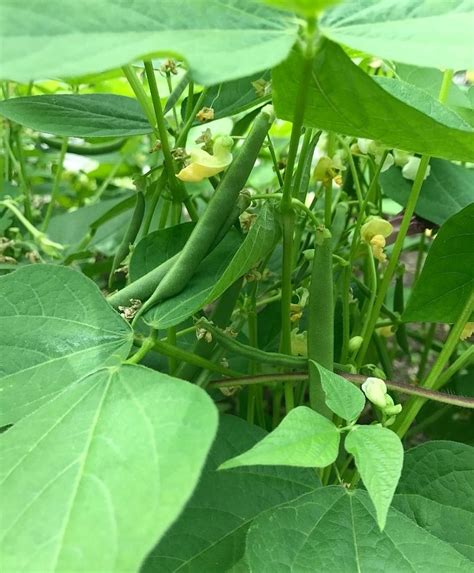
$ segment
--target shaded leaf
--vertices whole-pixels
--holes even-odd
[[[253,0],[158,0],[135,0],[132,7],[127,0],[102,1],[84,0],[79,4],[74,0],[32,0],[26,4],[19,4],[14,0],[3,0],[1,13],[2,21],[1,28],[10,32],[3,37],[0,77],[26,83],[31,80],[49,77],[68,77],[110,70],[135,60],[160,55],[181,56],[188,62],[193,80],[205,85],[211,85],[245,76],[272,67],[284,58],[296,39],[297,25],[292,17]]]
[[[279,508],[268,511],[254,522],[248,533],[246,557],[251,570],[260,573],[307,573],[340,571],[346,573],[372,573],[382,569],[399,573],[429,573],[433,571],[448,571],[452,573],[467,573],[472,571],[472,563],[446,543],[441,542],[404,515],[393,509],[389,510],[385,530],[381,533],[375,521],[373,506],[366,492],[360,490],[352,493],[341,487],[332,486],[321,488]]]
[[[431,170],[429,176],[424,182],[415,210],[416,214],[425,219],[436,224],[441,225],[449,218],[474,201],[474,171],[447,161],[432,158],[430,162]],[[384,193],[402,206],[406,206],[413,182],[408,180],[403,177],[400,169],[394,167],[381,174],[380,179]]]
[[[389,508],[400,477],[403,463],[403,446],[400,439],[395,432],[378,425],[372,426],[357,426],[350,431],[345,440],[345,450],[354,456],[355,462],[363,482],[376,509],[377,522],[381,530],[384,529]]]
[[[235,80],[210,87],[205,94],[202,107],[209,107],[213,109],[215,120],[230,116],[235,115],[269,101],[271,97],[270,93],[266,94],[260,93],[254,83],[262,80],[267,83],[270,81],[270,71],[263,71],[248,77]],[[188,99],[186,97],[182,104],[181,113],[184,120]],[[200,94],[194,94],[193,103],[197,102]]]
[[[243,466],[254,465],[279,465],[303,467],[324,467],[334,462],[337,456],[340,438],[339,431],[333,423],[323,416],[307,407],[301,406],[290,411],[282,421],[279,426],[249,450],[221,464],[220,469],[226,469]]]
[[[305,124],[339,133],[378,140],[389,146],[451,159],[474,161],[474,129],[452,110],[442,105],[424,91],[403,82],[386,78],[376,81],[355,65],[338,45],[325,40],[315,58],[305,117]],[[273,71],[273,99],[278,117],[291,121],[302,74],[302,57],[295,49],[286,61]]]
[[[237,565],[244,555],[246,534],[252,522],[266,510],[292,500],[319,487],[320,483],[312,469],[271,466],[244,467],[223,472],[216,469],[224,461],[250,448],[266,435],[265,431],[234,416],[225,416],[220,419],[219,431],[208,458],[207,464],[194,494],[180,517],[149,556],[142,568],[142,573],[159,571],[163,573],[178,571],[182,573],[221,573]],[[242,564],[243,571],[249,570]]]
[[[467,24],[474,16],[473,4],[468,0],[455,0],[436,2],[432,0],[385,0],[352,0],[327,11],[323,16],[320,22],[321,31],[328,37],[337,42],[380,57],[415,65],[447,69],[472,69],[474,65],[474,55],[472,49],[472,37]]]
[[[1,436],[1,486],[3,509],[0,531],[0,550],[3,568],[9,571],[39,571],[43,573],[65,571],[136,571],[146,554],[176,518],[194,489],[217,427],[216,409],[204,392],[192,385],[142,367],[126,365],[121,368],[103,369],[64,390]]]
[[[0,426],[15,422],[35,409],[77,379],[108,363],[114,363],[127,356],[132,344],[132,333],[129,326],[107,303],[96,285],[83,275],[69,268],[50,265],[33,265],[21,268],[13,273],[0,278],[0,312],[2,327],[0,331],[0,375],[1,401]]]
[[[405,455],[404,467],[393,503],[393,506],[441,541],[445,542],[474,562],[474,540],[472,534],[474,527],[474,447],[459,443],[444,441],[436,441],[422,444],[408,451]]]
[[[474,251],[472,247],[474,243],[474,204],[473,202],[445,222],[440,229],[431,247],[419,278],[416,282],[402,317],[403,322],[420,321],[454,323],[474,291]]]
[[[96,93],[98,94],[76,94],[44,95],[28,97],[13,98],[0,102],[0,115],[35,130],[62,136],[89,137],[111,137],[139,135],[150,133],[152,130],[137,101],[134,99],[118,95]]]

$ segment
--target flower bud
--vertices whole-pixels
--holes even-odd
[[[351,353],[354,353],[358,351],[361,346],[363,342],[363,337],[361,336],[355,336],[350,339],[348,344],[348,348]]]
[[[362,390],[366,396],[369,401],[381,409],[384,410],[387,405],[386,400],[387,388],[383,380],[378,378],[370,377],[362,384]]]
[[[407,179],[411,180],[415,180],[421,160],[420,158],[415,156],[411,156],[408,160],[408,162],[403,166],[402,171],[402,175]],[[429,176],[431,168],[432,167],[428,165],[424,176],[424,180]]]

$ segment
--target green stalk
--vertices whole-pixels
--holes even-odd
[[[18,157],[18,174],[23,191],[23,201],[25,217],[30,221],[32,220],[32,212],[31,195],[31,191],[26,171],[26,165],[24,157],[20,134],[17,130],[14,134],[14,139],[17,153]]]
[[[179,134],[178,138],[176,142],[176,147],[183,147],[185,146],[188,134],[196,119],[196,115],[200,110],[204,101],[207,91],[205,87],[201,92],[194,106],[191,110],[190,115],[186,119],[185,123]]]
[[[437,390],[444,386],[459,370],[470,365],[474,362],[474,345],[471,345],[447,368],[440,374],[438,378],[435,382],[433,388]]]
[[[270,135],[268,134],[267,133],[267,138],[268,146],[270,154],[273,164],[274,168],[280,187],[284,186],[283,185],[283,180],[279,167],[275,149]]]
[[[369,287],[370,295],[366,309],[366,317],[361,330],[362,339],[367,336],[368,326],[368,320],[371,315],[375,303],[377,288],[377,274],[374,257],[370,245],[365,245],[368,258],[368,263]],[[356,363],[357,368],[360,368],[361,364],[361,355],[360,352],[357,356]]]
[[[63,172],[64,164],[64,160],[67,149],[68,143],[68,139],[69,138],[65,137],[62,142],[57,168],[55,174],[52,190],[50,203],[49,203],[43,222],[42,227],[42,231],[46,233],[54,207],[56,203],[59,192],[61,177]]]
[[[474,306],[474,292],[472,292],[469,298],[466,302],[457,320],[451,329],[447,339],[432,368],[426,379],[421,385],[425,389],[432,390],[435,388],[445,366],[454,350],[459,342],[459,338],[466,323],[469,319],[472,313]],[[409,400],[405,405],[400,415],[398,416],[393,428],[397,433],[402,438],[408,430],[418,413],[426,401],[425,399],[417,397]]]
[[[164,169],[156,182],[152,197],[149,202],[144,219],[143,225],[143,229],[142,238],[148,235],[151,223],[152,222],[156,207],[160,197],[166,185],[167,179],[167,174]]]

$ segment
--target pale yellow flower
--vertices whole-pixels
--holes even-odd
[[[193,149],[190,153],[190,163],[177,174],[177,178],[186,182],[198,182],[215,175],[225,170],[232,161],[233,157],[231,151],[234,142],[230,136],[222,136],[215,139],[213,156],[202,149]]]
[[[361,236],[363,241],[371,246],[374,257],[381,262],[385,262],[387,258],[384,252],[384,248],[386,244],[386,238],[392,233],[393,229],[392,225],[387,221],[379,217],[370,217],[361,229]]]

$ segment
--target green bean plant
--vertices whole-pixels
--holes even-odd
[[[0,242],[0,565],[3,573],[267,573],[472,572],[474,568],[474,351],[469,339],[474,331],[474,101],[473,2],[462,0],[127,0],[0,0],[1,63]]]

